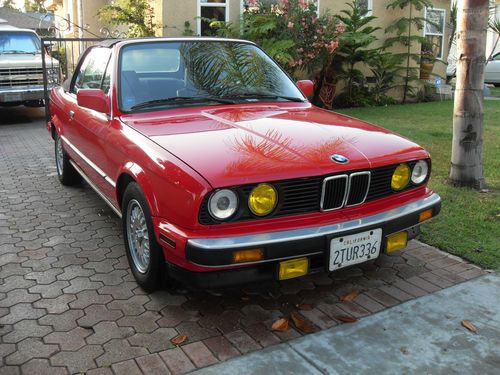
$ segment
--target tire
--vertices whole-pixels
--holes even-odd
[[[66,186],[70,186],[75,185],[81,182],[82,178],[80,175],[70,163],[70,159],[68,155],[64,150],[60,136],[56,132],[55,137],[55,157],[57,174],[60,182]]]
[[[122,225],[126,251],[129,265],[133,275],[137,282],[145,291],[150,292],[156,290],[162,285],[162,281],[166,280],[166,272],[165,261],[161,247],[157,244],[149,206],[138,184],[132,181],[126,188],[123,196],[122,207]]]

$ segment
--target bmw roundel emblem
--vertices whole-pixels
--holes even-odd
[[[334,154],[330,157],[332,161],[342,164],[345,164],[349,162],[349,159],[346,157],[342,155],[338,154]]]

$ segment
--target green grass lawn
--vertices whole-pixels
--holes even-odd
[[[452,187],[446,184],[449,168],[451,151],[453,102],[449,101],[415,104],[345,109],[338,111],[348,115],[381,125],[415,141],[428,149],[432,156],[433,166],[430,187],[442,196],[443,201],[440,215],[422,227],[422,240],[441,249],[460,256],[486,268],[500,269],[500,101],[485,101],[484,148],[484,166],[486,182],[489,191],[481,193],[470,189]]]

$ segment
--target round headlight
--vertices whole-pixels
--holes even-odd
[[[233,215],[236,211],[238,207],[238,198],[236,194],[231,190],[227,189],[223,189],[215,192],[210,198],[208,204],[209,213],[216,219],[221,220],[227,219]]]
[[[267,184],[260,184],[253,189],[250,194],[248,201],[248,205],[252,213],[258,216],[263,216],[267,215],[272,212],[275,207],[277,203],[277,192],[275,188],[271,185]]]
[[[404,189],[408,184],[410,180],[410,176],[411,172],[409,166],[406,164],[399,164],[392,175],[391,184],[392,189],[398,191]]]
[[[421,184],[427,177],[429,171],[428,164],[425,160],[420,160],[414,165],[411,177],[411,181],[415,184]]]

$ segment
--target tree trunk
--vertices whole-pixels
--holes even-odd
[[[448,182],[453,185],[470,187],[482,190],[485,186],[483,167],[483,96],[486,37],[488,18],[488,0],[462,0],[459,4],[457,34],[457,68],[453,123],[453,134],[451,164]]]
[[[404,86],[404,91],[403,95],[402,104],[406,103],[407,96],[409,83],[410,67],[410,59],[411,47],[412,43],[411,42],[412,20],[412,8],[413,6],[411,2],[409,5],[409,18],[408,29],[407,50],[406,72]]]

